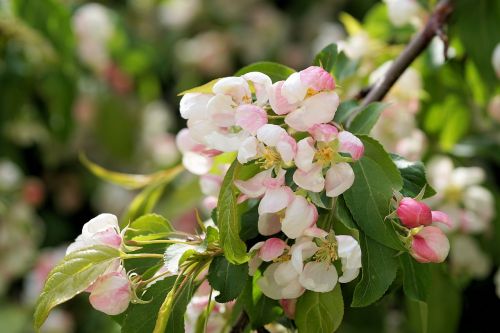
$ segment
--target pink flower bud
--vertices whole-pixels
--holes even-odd
[[[315,66],[310,66],[300,72],[300,77],[301,81],[311,88],[317,91],[327,91],[335,89],[335,83],[334,79],[331,74],[321,67]]]
[[[408,197],[406,197],[401,200],[396,212],[402,224],[409,228],[414,228],[423,225],[430,225],[432,222],[432,216],[431,209],[424,203]]]
[[[296,308],[297,299],[281,299],[279,302],[283,309],[285,314],[288,318],[293,319],[295,318],[295,314]]]
[[[419,262],[424,263],[440,263],[444,261],[449,253],[450,245],[446,235],[439,228],[432,226],[425,227],[414,236],[412,241],[410,254]]]
[[[93,285],[89,300],[92,306],[97,310],[105,313],[109,315],[116,315],[125,311],[128,307],[131,297],[131,288],[130,283],[124,271],[119,272],[112,272],[99,277],[97,281]]]
[[[351,133],[347,131],[342,131],[338,134],[339,144],[340,142],[340,147],[339,151],[342,152],[349,153],[354,160],[359,160],[363,156],[364,152],[364,146],[361,140],[357,137]]]

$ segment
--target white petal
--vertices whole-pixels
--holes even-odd
[[[266,269],[262,277],[256,282],[262,291],[264,295],[272,299],[278,300],[282,298],[281,289],[282,289],[277,283],[274,278],[275,271],[279,267],[279,263],[273,263]]]
[[[250,90],[248,84],[244,78],[240,77],[226,77],[217,81],[214,85],[212,90],[216,94],[221,94],[228,95],[232,97],[236,103],[240,104],[245,98],[250,98],[251,96]]]
[[[265,194],[260,203],[258,209],[259,214],[272,213],[276,213],[287,207],[293,197],[293,193],[289,187],[284,186],[274,189],[267,189]]]
[[[306,99],[302,104],[302,106],[296,110],[288,114],[285,118],[285,122],[291,127],[298,131],[306,131],[316,124],[327,123],[332,120],[339,104],[339,98],[337,94],[333,92],[322,92]]]
[[[294,268],[290,260],[286,262],[280,263],[274,273],[274,278],[278,285],[285,285],[289,283],[293,280],[297,278],[299,274]]]
[[[251,136],[244,140],[241,146],[238,150],[238,154],[237,158],[240,163],[244,164],[256,158],[257,157],[258,147],[258,142],[256,138],[252,136]]]
[[[193,245],[178,243],[180,244],[173,244],[168,247],[165,252],[164,259],[164,265],[168,271],[174,274],[178,273],[179,265],[179,261],[184,253],[189,250],[198,248]]]
[[[266,124],[257,130],[257,136],[258,140],[264,143],[268,146],[275,147],[284,135],[287,135],[287,132],[281,127],[277,125],[271,124]]]
[[[219,94],[211,98],[207,106],[207,111],[209,116],[211,120],[216,126],[223,127],[229,127],[235,125],[235,110],[232,106],[233,102],[231,96]]]
[[[218,131],[214,131],[209,134],[205,136],[205,141],[208,146],[213,149],[219,150],[225,152],[233,152],[238,151],[239,147],[242,145],[245,140],[249,135],[249,134],[243,131],[236,133],[222,133]]]
[[[280,218],[277,214],[273,214],[271,213],[269,214],[265,214],[259,215],[258,222],[258,230],[261,235],[268,236],[275,234],[281,231],[281,225]]]
[[[334,289],[338,279],[338,275],[334,265],[317,262],[309,262],[304,266],[304,270],[300,275],[299,280],[302,286],[307,289],[312,291],[319,292],[326,292],[330,291]]]
[[[346,235],[337,235],[336,238],[338,245],[338,253],[339,257],[343,259],[343,264],[345,258],[345,265],[347,269],[356,269],[361,267],[361,249],[359,244],[356,239],[350,236]]]
[[[305,290],[301,284],[300,283],[298,279],[295,279],[286,285],[282,287],[281,293],[282,299],[294,299],[299,297],[303,294]]]
[[[302,235],[305,230],[310,227],[316,222],[318,214],[316,209],[314,205],[310,204],[304,197],[297,195],[287,208],[285,212],[285,216],[282,222],[282,231],[290,238],[294,239]]]
[[[118,231],[120,231],[118,221],[116,216],[112,214],[104,213],[106,214],[101,214],[95,217],[83,225],[82,230],[82,236],[86,237],[90,237],[95,234],[106,230],[112,228]]]
[[[182,161],[185,168],[192,173],[198,175],[203,175],[209,172],[212,166],[213,160],[212,158],[204,156],[203,155],[188,151],[183,154]]]
[[[354,181],[355,176],[351,166],[347,163],[344,162],[342,163],[335,164],[330,167],[326,174],[326,179],[325,183],[326,195],[330,197],[336,197],[343,193],[351,187]]]
[[[234,184],[241,192],[251,198],[257,198],[265,194],[266,188],[262,182],[267,179],[271,178],[272,173],[271,169],[260,172],[251,178],[245,181],[241,180],[235,180]]]
[[[320,192],[324,189],[325,185],[325,180],[323,176],[322,170],[322,166],[318,164],[314,164],[314,165],[308,172],[298,169],[294,172],[293,179],[296,184],[300,187],[307,190],[314,192]]]
[[[347,283],[355,279],[359,274],[360,270],[359,268],[353,269],[344,269],[344,267],[342,267],[343,274],[339,277],[338,281],[341,283]]]
[[[316,244],[310,240],[306,239],[302,242],[297,242],[291,247],[290,251],[292,255],[291,261],[293,266],[298,273],[302,272],[303,268],[303,262],[314,255],[319,248]]]
[[[296,103],[302,101],[305,97],[308,89],[307,85],[302,82],[300,78],[300,73],[294,73],[288,77],[283,84],[281,91],[281,93],[287,100],[291,104]]]
[[[267,75],[260,72],[250,72],[241,76],[245,79],[252,82],[255,88],[255,94],[257,99],[256,103],[261,106],[267,103],[269,97],[268,93],[271,89],[272,83],[271,79]]]
[[[209,94],[191,93],[187,93],[181,98],[180,105],[180,113],[183,119],[202,119],[207,117],[207,110],[206,112],[208,102],[213,95]]]
[[[306,172],[310,170],[313,166],[313,161],[316,151],[314,147],[314,140],[310,137],[298,141],[297,146],[297,153],[295,157],[295,163],[298,168]]]

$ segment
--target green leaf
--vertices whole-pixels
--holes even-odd
[[[258,227],[258,218],[259,218],[257,201],[251,203],[254,205],[252,206],[245,212],[241,214],[241,229],[239,235],[242,240],[247,240],[252,239],[259,236]]]
[[[332,207],[332,198],[331,198],[327,196],[325,191],[319,193],[317,192],[308,192],[307,195],[313,204],[320,208],[327,209],[331,209]]]
[[[351,123],[348,130],[355,134],[368,134],[376,123],[381,114],[386,106],[386,103],[374,102],[361,109],[356,115]]]
[[[120,223],[120,226],[125,226],[131,221],[136,219],[142,215],[150,213],[153,211],[157,203],[161,197],[167,184],[160,182],[158,183],[153,183],[142,190],[132,201],[129,205],[126,211],[122,216]]]
[[[256,329],[277,320],[282,315],[283,311],[277,300],[271,299],[262,294],[259,288],[254,288],[256,284],[255,282],[259,279],[260,275],[259,270],[254,274],[253,279],[247,279],[246,286],[241,294],[238,298],[237,302],[242,304],[243,308],[248,315],[252,328]]]
[[[313,64],[321,67],[331,74],[333,74],[334,67],[336,62],[338,52],[337,49],[337,45],[332,43],[323,48],[315,57]]]
[[[56,306],[72,298],[78,294],[84,291],[110,266],[112,261],[120,257],[120,251],[111,247],[100,245],[96,245],[68,254],[49,274],[44,287],[37,301],[34,317],[34,327],[38,331],[46,319],[50,311]]]
[[[265,74],[269,76],[273,82],[285,80],[292,74],[296,72],[291,68],[281,64],[272,62],[263,61],[261,62],[257,62],[244,67],[239,70],[235,75],[240,76],[249,72],[257,71]]]
[[[359,103],[357,101],[353,100],[347,100],[349,101],[341,102],[335,114],[333,121],[340,124],[341,123],[345,123],[348,119],[358,108]]]
[[[493,88],[498,82],[493,68],[491,59],[493,51],[498,42],[498,34],[491,33],[500,31],[500,2],[496,0],[478,0],[474,1],[464,0],[457,0],[455,6],[451,28],[457,32],[453,35],[458,35],[468,55],[474,62],[484,81],[489,83],[485,86]]]
[[[335,78],[337,82],[341,82],[345,80],[355,74],[358,68],[359,60],[353,60],[349,59],[343,51],[338,54],[335,68],[333,73]]]
[[[426,302],[427,298],[427,288],[431,283],[431,277],[429,269],[429,264],[424,264],[416,262],[409,254],[405,253],[399,256],[399,261],[402,268],[403,274],[403,286],[405,294],[409,297],[417,301]]]
[[[344,312],[344,305],[343,298],[340,287],[338,283],[332,291],[324,293],[320,293],[308,291],[299,298],[296,305],[296,315],[295,322],[300,333],[331,333],[337,330],[342,321]]]
[[[177,276],[171,276],[155,283],[142,295],[142,299],[150,302],[143,304],[131,304],[125,313],[122,323],[121,333],[135,333],[152,332],[155,326],[157,315],[162,304],[167,295],[171,291]],[[194,289],[194,285],[188,285],[180,294],[174,302],[169,320],[165,332],[184,332],[184,314]]]
[[[248,266],[246,263],[239,265],[232,264],[226,260],[224,256],[219,256],[214,258],[210,266],[208,276],[208,280],[210,284],[214,289],[219,291],[221,293],[214,299],[218,302],[223,303],[233,300],[240,295],[242,291],[245,287],[246,281],[248,278]]]
[[[435,191],[427,181],[426,176],[425,168],[422,162],[418,161],[417,162],[409,161],[400,156],[391,153],[391,157],[400,172],[403,179],[403,186],[401,192],[404,196],[410,197],[414,197],[418,195],[425,185],[424,199],[435,195]]]
[[[365,233],[360,233],[360,244],[362,252],[362,277],[360,281],[356,286],[353,297],[352,304],[353,307],[361,307],[368,306],[382,297],[395,279],[397,270],[396,251],[377,242],[368,237]]]
[[[228,261],[236,265],[244,263],[248,260],[245,243],[240,239],[239,234],[241,228],[238,213],[236,199],[236,194],[234,186],[234,181],[241,165],[236,161],[234,161],[225,176],[220,191],[218,200],[219,204],[217,210],[217,221],[220,233],[220,239],[221,245],[224,251],[224,254]]]
[[[363,157],[352,165],[355,175],[355,179],[352,187],[347,191],[343,195],[347,205],[358,226],[370,237],[382,244],[398,250],[404,250],[398,235],[393,226],[390,222],[384,219],[390,212],[390,202],[394,191],[399,191],[404,183],[398,170],[390,157],[376,140],[365,136],[359,136],[365,147],[365,153]]]
[[[182,96],[188,93],[201,93],[210,94],[214,92],[212,90],[213,86],[221,79],[215,79],[213,80],[200,86],[196,87],[183,91],[182,92],[178,94],[178,96]]]
[[[127,230],[126,237],[131,240],[153,240],[166,237],[170,233],[174,230],[169,221],[162,216],[157,214],[148,214],[140,217],[133,221],[130,225],[130,229]]]
[[[359,231],[357,226],[347,206],[343,197],[344,196],[341,196],[337,198],[337,202],[335,208],[335,215],[337,219],[338,220],[346,227],[350,230],[357,236],[359,237]]]

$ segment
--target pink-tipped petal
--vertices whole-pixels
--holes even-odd
[[[235,124],[253,135],[257,134],[257,130],[268,122],[267,113],[261,107],[250,104],[242,104],[236,108],[235,115]]]
[[[285,314],[288,318],[293,319],[295,318],[295,314],[296,308],[297,299],[281,299],[279,302],[282,307]]]
[[[328,124],[314,124],[308,131],[311,135],[316,141],[325,142],[329,142],[333,140],[337,137],[338,133],[338,131],[336,127],[332,125]]]
[[[351,166],[347,163],[339,163],[331,166],[326,174],[325,187],[326,191],[326,195],[330,197],[336,197],[343,193],[351,187],[354,181],[355,176]]]
[[[354,160],[358,160],[363,156],[364,152],[364,146],[360,139],[355,136],[351,133],[347,131],[343,131],[338,134],[338,138],[340,143],[340,147],[339,151],[342,152],[349,153]]]
[[[335,82],[333,76],[321,67],[315,66],[311,66],[300,72],[300,80],[304,83],[310,88],[316,91],[320,91],[333,90],[335,89]]]
[[[279,115],[283,115],[287,114],[296,109],[295,105],[288,102],[286,98],[282,94],[282,88],[284,81],[278,81],[271,86],[269,97],[269,102],[274,112]]]
[[[286,79],[282,86],[281,93],[286,99],[290,104],[297,103],[303,101],[306,96],[308,87],[304,82],[302,82],[300,73],[293,73]]]
[[[211,122],[219,127],[229,127],[235,125],[235,113],[232,104],[233,102],[231,96],[219,94],[211,98],[207,106],[207,112],[210,117]]]
[[[266,104],[269,98],[269,92],[271,88],[272,84],[271,79],[267,75],[260,72],[250,72],[241,76],[246,80],[251,81],[255,89],[256,103],[261,106]]]
[[[272,169],[266,170],[259,173],[254,176],[248,180],[245,181],[241,180],[235,180],[234,184],[241,192],[251,198],[257,198],[265,194],[266,188],[264,185],[264,180],[271,178]]]
[[[287,134],[284,134],[278,142],[276,146],[276,149],[280,155],[283,161],[283,162],[288,163],[292,162],[296,155],[297,151],[297,144],[294,138]]]
[[[298,169],[294,172],[293,179],[296,184],[300,187],[306,190],[314,192],[320,192],[324,189],[325,185],[325,180],[323,176],[322,170],[322,166],[318,164],[314,164],[314,165],[308,172]]]
[[[452,222],[449,216],[445,213],[441,211],[431,211],[432,217],[432,222],[439,223],[441,223],[451,228],[452,226]]]
[[[105,313],[109,315],[116,315],[125,311],[128,307],[131,297],[131,291],[130,282],[124,272],[113,272],[102,276],[94,283],[89,299],[92,306],[97,310]]]
[[[277,125],[271,124],[265,124],[257,130],[257,136],[258,140],[262,142],[268,146],[275,147],[282,138],[284,136],[288,133],[281,127]]]
[[[259,251],[259,255],[262,260],[266,262],[272,261],[282,255],[284,251],[287,246],[286,242],[278,238],[270,238],[265,241],[265,242]]]

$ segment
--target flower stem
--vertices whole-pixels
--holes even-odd
[[[129,254],[123,253],[121,256],[122,259],[130,259],[149,258],[154,258],[163,259],[164,257],[164,255],[162,254],[144,253],[133,254]]]

